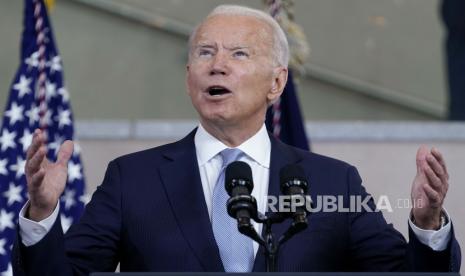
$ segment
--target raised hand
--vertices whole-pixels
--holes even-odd
[[[52,213],[56,206],[60,197],[64,190],[67,178],[67,164],[73,152],[73,142],[68,140],[61,145],[59,150],[56,163],[50,162],[46,157],[47,150],[45,144],[46,142],[44,133],[37,128],[34,133],[32,142],[27,152],[27,156],[25,168],[30,205],[26,215],[30,220],[39,221],[45,219]]]
[[[439,229],[441,225],[441,220],[440,218],[443,204],[449,185],[448,183],[449,177],[444,159],[441,153],[435,148],[429,149],[425,146],[421,146],[418,150],[416,158],[417,172],[413,182],[411,194],[413,205],[412,213],[413,213],[414,222],[419,228],[434,230]]]

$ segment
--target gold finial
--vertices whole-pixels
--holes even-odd
[[[55,0],[44,0],[47,8],[50,11],[52,11],[55,5]]]

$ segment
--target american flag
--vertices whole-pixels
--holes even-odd
[[[12,84],[0,131],[0,275],[12,275],[12,270],[10,260],[12,243],[15,237],[18,217],[18,213],[27,200],[27,193],[25,173],[25,162],[26,152],[32,140],[32,134],[37,127],[46,131],[48,151],[47,156],[50,160],[55,160],[60,145],[65,140],[74,138],[73,119],[69,98],[69,94],[64,84],[62,62],[56,46],[52,30],[43,0],[24,0],[24,22],[21,46],[20,65]],[[72,157],[68,164],[68,176],[67,185],[61,199],[61,219],[64,230],[68,229],[71,224],[79,218],[84,206],[84,199],[83,194],[85,186],[79,148],[75,143],[75,149]]]

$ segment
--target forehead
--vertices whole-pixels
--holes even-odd
[[[242,43],[263,44],[270,45],[272,42],[271,28],[268,24],[261,20],[252,16],[234,15],[223,15],[215,15],[207,18],[199,27],[194,38],[194,44],[203,43],[214,43],[219,42],[227,44],[238,44]]]

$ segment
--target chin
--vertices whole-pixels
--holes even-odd
[[[217,125],[222,125],[229,124],[233,121],[231,117],[224,115],[226,114],[220,113],[208,113],[210,114],[206,114],[202,115],[202,120],[207,123]]]

